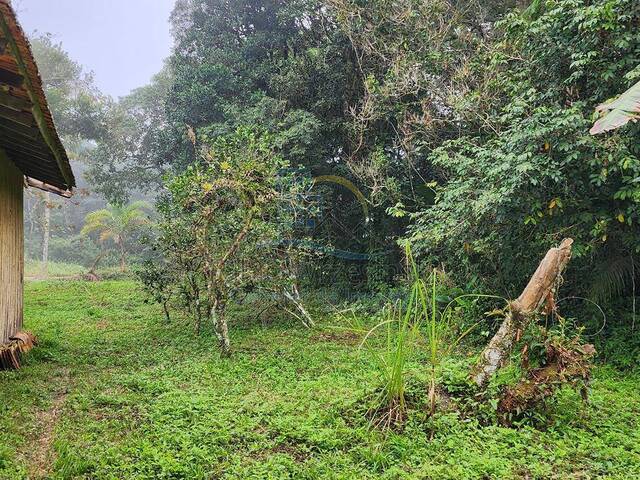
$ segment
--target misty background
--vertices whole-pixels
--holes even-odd
[[[84,66],[86,70],[94,72],[96,85],[103,93],[116,97],[124,96],[134,89],[148,83],[153,75],[161,70],[165,59],[169,56],[172,43],[169,19],[175,0],[14,0],[13,5],[17,12],[22,26],[29,35],[47,33],[63,44],[70,57]]]
[[[127,125],[122,116],[127,107],[127,97],[137,90],[151,83],[154,76],[162,70],[172,47],[170,19],[175,0],[14,0],[13,4],[23,28],[30,38],[46,91],[59,133],[69,153],[77,184],[74,197],[67,200],[32,189],[25,192],[26,274],[30,278],[61,274],[81,274],[87,270],[118,263],[116,252],[99,239],[81,233],[87,214],[102,210],[111,211],[104,194],[97,191],[88,171],[97,160],[97,141],[105,140],[115,125]],[[145,214],[150,214],[153,197],[150,193],[127,190],[128,201],[146,201]],[[129,238],[128,243],[131,256],[141,253],[138,238]],[[151,95],[148,99],[157,110],[163,109],[162,97]],[[139,105],[129,105],[133,110]]]

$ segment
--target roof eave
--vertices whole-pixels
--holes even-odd
[[[37,66],[33,60],[29,61],[36,74],[32,74],[27,67],[26,62],[17,44],[13,33],[4,15],[0,15],[0,26],[21,72],[23,76],[27,91],[33,106],[32,113],[41,134],[56,160],[57,166],[69,189],[65,190],[53,186],[49,186],[61,192],[71,191],[76,185],[75,179],[69,161],[68,157],[56,130],[42,91],[42,85]],[[8,7],[12,23],[21,43],[28,53],[33,58],[30,45],[18,21],[10,2],[6,0],[0,0],[4,4]],[[48,122],[45,113],[50,117]],[[36,180],[44,185],[47,183]]]

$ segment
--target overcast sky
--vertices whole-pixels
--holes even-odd
[[[36,30],[42,33],[51,33],[60,41],[73,59],[95,73],[96,84],[105,93],[116,97],[126,95],[130,90],[145,85],[162,67],[164,59],[169,55],[171,47],[170,27],[168,21],[175,0],[12,0],[23,28],[29,34]]]

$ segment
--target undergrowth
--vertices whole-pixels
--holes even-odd
[[[634,371],[621,373],[608,365],[595,369],[588,405],[576,392],[564,389],[548,403],[544,426],[527,423],[508,429],[464,414],[464,410],[439,407],[434,416],[428,413],[427,352],[421,348],[407,364],[408,379],[404,393],[409,400],[403,431],[372,429],[363,414],[371,393],[379,387],[379,368],[359,348],[352,335],[335,329],[337,318],[318,314],[319,328],[313,332],[283,318],[267,322],[255,319],[255,305],[248,304],[233,312],[235,326],[231,334],[238,350],[232,359],[218,358],[214,333],[206,327],[200,337],[195,337],[186,320],[177,318],[167,323],[160,307],[145,304],[143,295],[134,282],[30,282],[26,284],[26,325],[41,338],[40,346],[29,355],[22,371],[0,373],[0,478],[10,480],[33,478],[84,479],[381,479],[420,478],[455,479],[640,478],[640,376]],[[451,398],[465,396],[464,373],[474,358],[462,347],[443,360],[438,382]],[[368,331],[375,320],[363,316],[361,326]]]

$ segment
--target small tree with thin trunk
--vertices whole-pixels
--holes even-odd
[[[157,248],[164,257],[164,264],[175,280],[174,287],[194,317],[198,330],[202,318],[207,318],[213,325],[223,356],[231,354],[227,313],[227,305],[252,291],[279,292],[283,296],[295,279],[287,265],[291,263],[292,249],[286,239],[292,227],[294,209],[291,204],[296,202],[295,182],[288,182],[286,162],[276,153],[268,136],[257,134],[243,127],[234,134],[211,141],[204,137],[196,143],[195,134],[190,130],[190,135],[199,159],[182,174],[172,178],[168,183],[169,195],[159,202],[158,209],[161,216]],[[287,298],[304,317],[308,314],[301,303]]]
[[[106,208],[88,214],[85,218],[85,224],[81,232],[82,235],[89,235],[93,233],[97,233],[99,243],[104,244],[111,241],[117,250],[120,261],[120,266],[121,272],[125,272],[127,267],[126,262],[128,242],[133,233],[141,227],[150,223],[149,217],[145,210],[150,209],[150,205],[142,201],[137,201],[126,206],[110,205]]]
[[[43,224],[42,257],[41,275],[45,279],[48,275],[49,247],[51,224],[51,210],[53,207],[51,202],[50,193],[46,192],[44,195]]]

